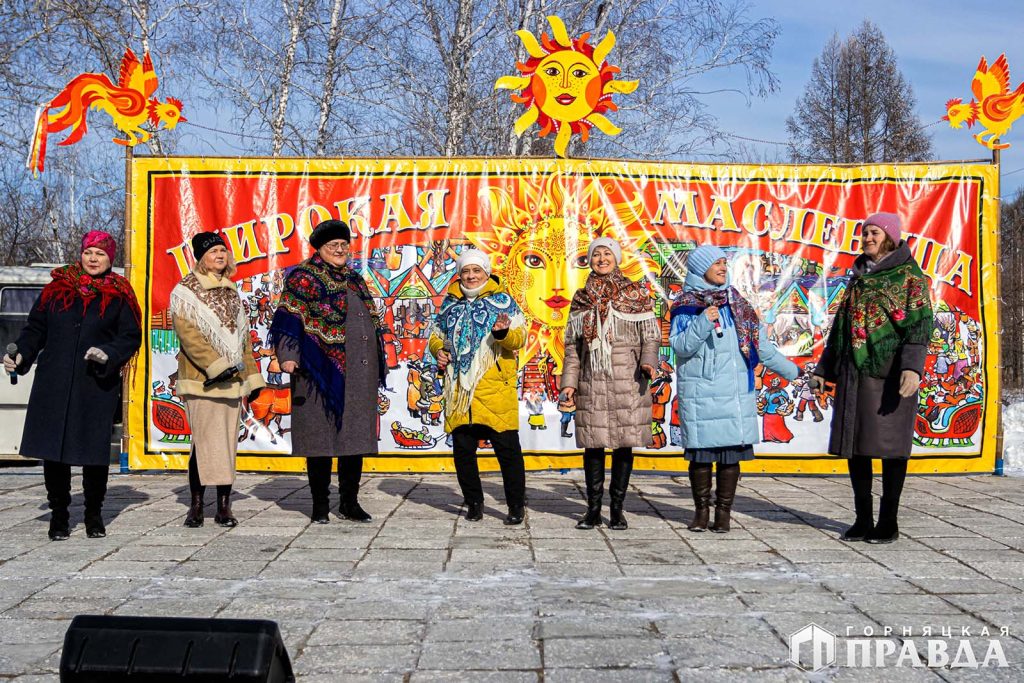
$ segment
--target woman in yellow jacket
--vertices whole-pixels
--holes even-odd
[[[522,523],[525,513],[525,469],[518,431],[519,411],[517,392],[518,352],[526,340],[525,320],[519,307],[492,275],[489,257],[479,250],[469,249],[461,254],[457,263],[459,278],[448,289],[429,340],[429,350],[437,358],[439,369],[445,372],[445,430],[453,436],[453,453],[457,476],[467,506],[466,519],[474,522],[482,519],[483,495],[476,455],[478,440],[490,440],[501,469],[508,513],[504,523],[511,526]]]

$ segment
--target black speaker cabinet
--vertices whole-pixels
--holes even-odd
[[[81,615],[74,617],[66,634],[60,664],[61,683],[101,682],[106,683],[131,682],[160,683],[174,681],[260,683],[291,683],[295,681],[290,661],[277,625],[274,621],[260,620]]]

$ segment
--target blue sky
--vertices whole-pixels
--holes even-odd
[[[1011,71],[1012,88],[1024,80],[1024,0],[999,0],[989,3],[945,0],[873,0],[838,2],[795,0],[752,0],[751,17],[773,17],[782,27],[771,65],[781,81],[781,90],[767,98],[753,100],[749,108],[739,95],[720,95],[708,101],[724,130],[746,137],[786,142],[785,118],[789,116],[808,79],[813,60],[835,32],[845,38],[866,18],[878,25],[895,52],[904,77],[912,87],[917,100],[917,113],[924,123],[930,123],[945,114],[945,102],[952,97],[970,98],[970,82],[982,54],[991,62],[1005,51]],[[929,128],[937,160],[989,158],[991,153],[972,139],[975,130],[953,130],[944,122]],[[1005,140],[1013,145],[1002,153],[1003,197],[1009,197],[1024,186],[1024,118],[1020,119]],[[757,149],[772,150],[771,146],[751,144]],[[736,74],[738,84],[742,83],[742,74]]]

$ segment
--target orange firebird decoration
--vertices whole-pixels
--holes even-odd
[[[576,132],[586,143],[591,128],[595,127],[608,135],[617,135],[622,131],[602,114],[607,111],[618,111],[612,99],[613,93],[631,94],[638,86],[638,81],[616,81],[613,76],[621,69],[607,63],[606,58],[615,44],[615,35],[610,31],[595,47],[589,44],[590,33],[584,33],[576,40],[571,39],[562,20],[556,16],[547,16],[553,35],[542,33],[540,43],[528,30],[518,30],[517,34],[530,57],[525,64],[517,61],[516,68],[523,75],[500,77],[495,84],[495,89],[520,90],[519,94],[511,94],[511,101],[525,105],[526,111],[514,124],[515,133],[520,136],[535,122],[540,126],[540,138],[556,131],[555,150],[558,156],[565,158],[571,135]]]
[[[149,53],[145,53],[141,62],[129,47],[123,55],[117,86],[113,84],[106,74],[84,73],[77,76],[53,99],[38,110],[28,167],[36,175],[44,170],[47,136],[71,128],[71,133],[59,145],[70,145],[80,141],[87,131],[87,114],[90,109],[99,109],[111,117],[116,128],[125,134],[127,139],[113,138],[114,143],[131,147],[149,140],[152,132],[141,127],[148,121],[156,130],[162,122],[167,129],[174,129],[179,122],[188,121],[181,114],[183,105],[180,100],[170,97],[163,103],[153,96],[159,84]]]
[[[1010,92],[1010,74],[1006,57],[1003,53],[990,67],[983,55],[972,80],[971,88],[974,99],[963,105],[961,98],[949,99],[946,104],[947,115],[941,118],[950,122],[951,128],[960,128],[965,122],[970,129],[977,121],[985,129],[973,136],[978,143],[992,150],[1009,148],[1011,144],[998,142],[1011,128],[1012,123],[1024,113],[1024,81]]]

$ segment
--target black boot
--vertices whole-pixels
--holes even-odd
[[[313,499],[312,509],[310,516],[311,521],[318,524],[329,524],[329,500],[325,498]]]
[[[199,487],[199,489],[191,491],[191,502],[184,524],[187,528],[198,528],[204,526],[204,499],[205,487]]]
[[[371,521],[372,517],[362,509],[358,502],[358,491],[361,478],[363,460],[362,456],[343,456],[338,458],[338,470],[340,497],[339,514],[342,518],[352,521],[367,523]]]
[[[483,502],[467,502],[467,508],[465,518],[468,521],[476,522],[482,520]]]
[[[863,541],[874,527],[872,488],[873,476],[871,458],[853,456],[848,461],[849,473],[854,496],[855,520],[854,524],[845,531],[840,539],[848,542]]]
[[[691,523],[687,526],[688,530],[696,532],[705,532],[708,527],[710,510],[711,494],[712,467],[711,463],[691,463],[688,468],[689,480],[695,507],[695,511]]]
[[[102,538],[106,536],[106,530],[102,518],[102,507],[105,497],[109,472],[109,466],[93,466],[85,465],[83,469],[83,485],[85,502],[84,521],[88,538]]]
[[[876,544],[884,544],[891,543],[898,539],[899,535],[897,519],[899,503],[906,475],[908,459],[883,459],[882,464],[882,475],[883,489],[877,525],[867,534],[864,540],[869,543]]]
[[[568,432],[568,428],[569,424],[568,422],[561,422],[561,429],[560,433],[561,437],[566,438],[570,438],[574,435]]]
[[[714,533],[726,533],[730,531],[731,511],[740,475],[740,464],[730,465],[724,465],[718,464],[716,473],[715,508],[714,524],[709,528]]]
[[[525,518],[525,506],[521,505],[510,505],[508,513],[503,523],[505,526],[512,526],[521,524]]]
[[[609,530],[624,530],[629,527],[623,513],[623,503],[627,492],[633,464],[633,456],[630,448],[623,448],[612,451],[612,464],[611,479],[609,489],[610,497]]]
[[[217,485],[217,510],[214,520],[217,524],[223,527],[234,528],[238,523],[237,519],[233,516],[230,505],[231,489],[231,485]]]
[[[204,500],[205,488],[202,484],[199,475],[194,445],[188,464],[188,473],[191,498],[191,503],[184,524],[187,528],[198,528],[203,526],[204,522]]]
[[[70,536],[69,519],[69,506],[71,501],[70,488],[70,466],[55,462],[44,461],[44,480],[51,516],[49,525],[48,536],[51,541],[58,541],[65,540]]]
[[[603,449],[585,449],[583,460],[586,490],[587,494],[587,511],[583,518],[576,524],[576,529],[589,530],[602,525],[601,513],[605,473],[605,454]]]
[[[324,457],[322,458],[307,458],[307,474],[312,500],[312,510],[310,514],[311,521],[318,524],[328,524],[330,506],[329,497],[330,479],[332,458]]]

